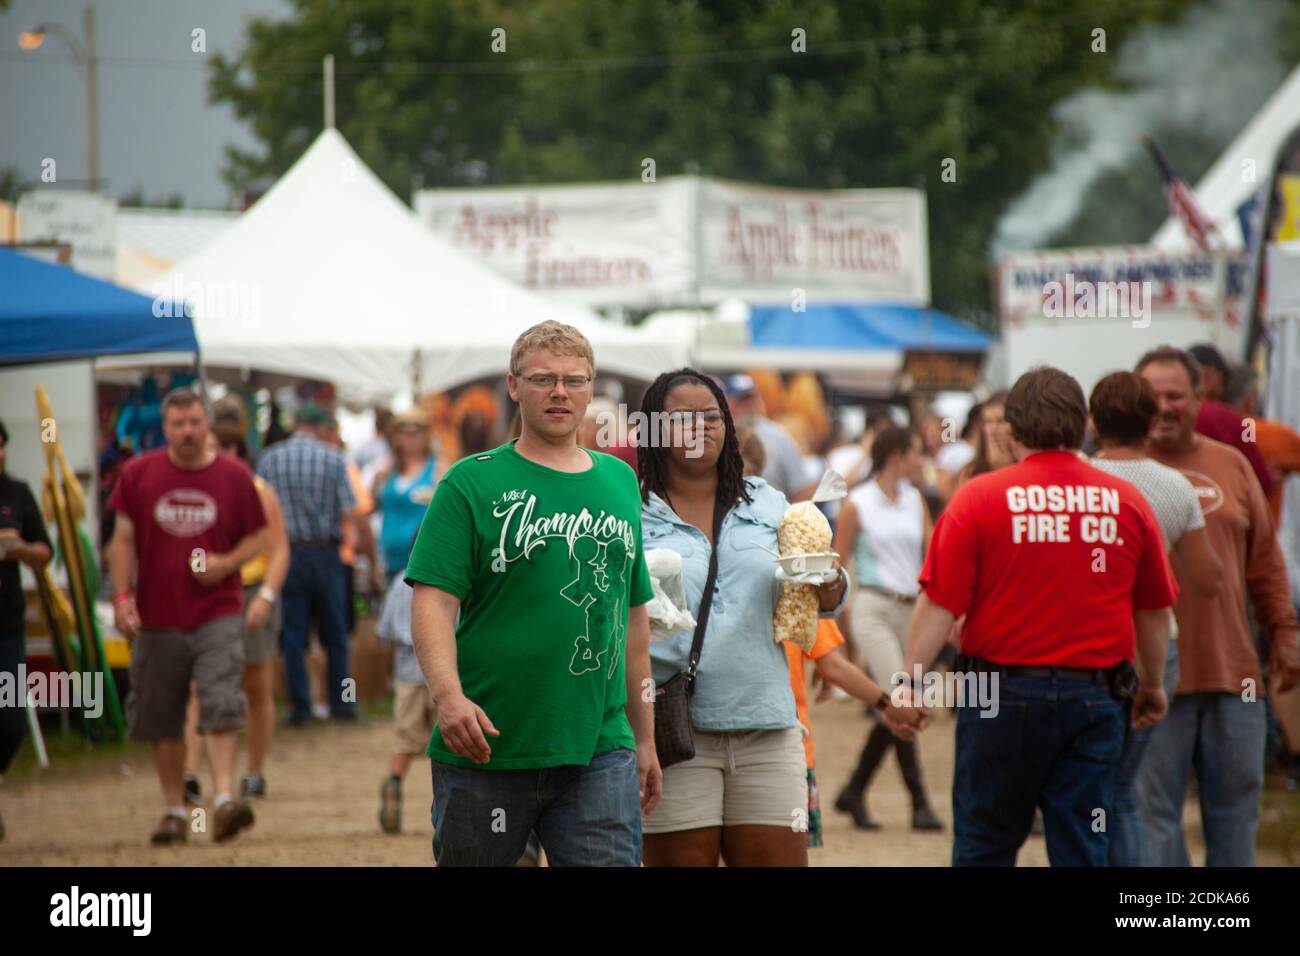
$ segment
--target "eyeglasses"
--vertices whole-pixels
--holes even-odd
[[[721,411],[717,409],[711,409],[701,412],[682,410],[667,411],[667,417],[670,423],[680,428],[694,428],[697,421],[702,422],[703,426],[711,430],[720,428],[725,420]]]
[[[532,375],[522,375],[518,377],[536,388],[550,391],[562,378],[552,373],[541,373]],[[579,375],[577,376],[565,376],[562,380],[566,391],[582,391],[592,384],[592,376]]]

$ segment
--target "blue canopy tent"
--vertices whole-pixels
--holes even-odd
[[[901,304],[830,304],[809,306],[805,312],[794,312],[787,306],[753,306],[750,311],[750,337],[753,348],[805,349],[848,351],[939,351],[986,352],[993,340],[988,334],[935,309]]]
[[[63,266],[51,264],[11,249],[0,248],[0,366],[24,365],[112,355],[169,352],[197,353],[199,348],[191,320],[180,307],[165,304],[163,318],[155,315],[155,300]]]

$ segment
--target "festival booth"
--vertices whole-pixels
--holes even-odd
[[[335,129],[325,129],[302,156],[253,207],[211,241],[147,287],[151,292],[189,303],[207,367],[217,381],[240,381],[257,372],[264,383],[301,378],[333,382],[341,399],[355,406],[405,393],[442,390],[487,377],[504,377],[512,342],[526,327],[549,318],[577,326],[591,340],[601,372],[647,380],[678,361],[672,350],[648,335],[607,322],[582,305],[556,302],[513,284],[430,233],[363,162]]]
[[[31,583],[27,609],[29,668],[104,675],[105,701],[99,717],[82,719],[83,729],[96,740],[124,737],[117,684],[129,658],[125,643],[108,635],[113,617],[108,603],[97,600],[100,590],[98,551],[99,426],[96,396],[98,369],[142,363],[195,363],[198,344],[189,318],[160,318],[153,299],[12,249],[0,248],[0,374],[0,401],[10,436],[6,452],[6,472],[28,483],[41,500],[59,561],[35,575],[23,571]]]

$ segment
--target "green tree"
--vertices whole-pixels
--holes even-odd
[[[1112,56],[1094,51],[1094,28],[1104,28],[1109,52],[1137,25],[1176,17],[1192,0],[813,0],[537,0],[523,7],[484,0],[336,0],[328,5],[299,0],[288,20],[253,22],[237,57],[215,57],[209,92],[249,122],[265,149],[260,155],[229,149],[225,178],[236,188],[266,182],[291,165],[321,127],[320,59],[331,51],[337,58],[338,125],[366,162],[401,196],[414,186],[638,178],[643,157],[654,158],[658,176],[687,172],[805,187],[923,186],[928,194],[933,297],[939,307],[973,317],[987,316],[990,237],[1004,208],[1045,168],[1056,131],[1051,108],[1082,86],[1111,83]],[[492,30],[505,29],[506,51],[492,52]],[[795,29],[804,30],[806,53],[791,49]],[[940,177],[946,160],[954,161],[955,182]]]
[[[22,181],[18,167],[12,165],[0,168],[0,200],[11,202],[16,202],[21,191]]]
[[[133,189],[120,197],[118,206],[125,207],[132,207],[181,209],[185,207],[184,197],[178,192],[174,192],[167,196],[150,197],[146,195],[142,186],[137,184]]]

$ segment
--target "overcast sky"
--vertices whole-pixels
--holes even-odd
[[[204,55],[191,52],[192,31],[201,26],[206,32],[207,53],[234,53],[242,44],[244,22],[254,16],[284,17],[290,10],[288,0],[98,0],[95,5],[97,42],[101,172],[107,194],[118,198],[140,186],[151,200],[179,192],[189,207],[227,208],[233,199],[219,175],[226,144],[255,148],[255,140],[226,105],[210,106],[206,94],[208,72]],[[59,23],[81,38],[83,0],[16,0],[0,16],[0,168],[16,166],[23,182],[39,181],[43,158],[55,158],[59,182],[86,179],[83,74],[62,40],[51,35],[37,52],[22,51],[16,42],[19,31],[41,22]]]

